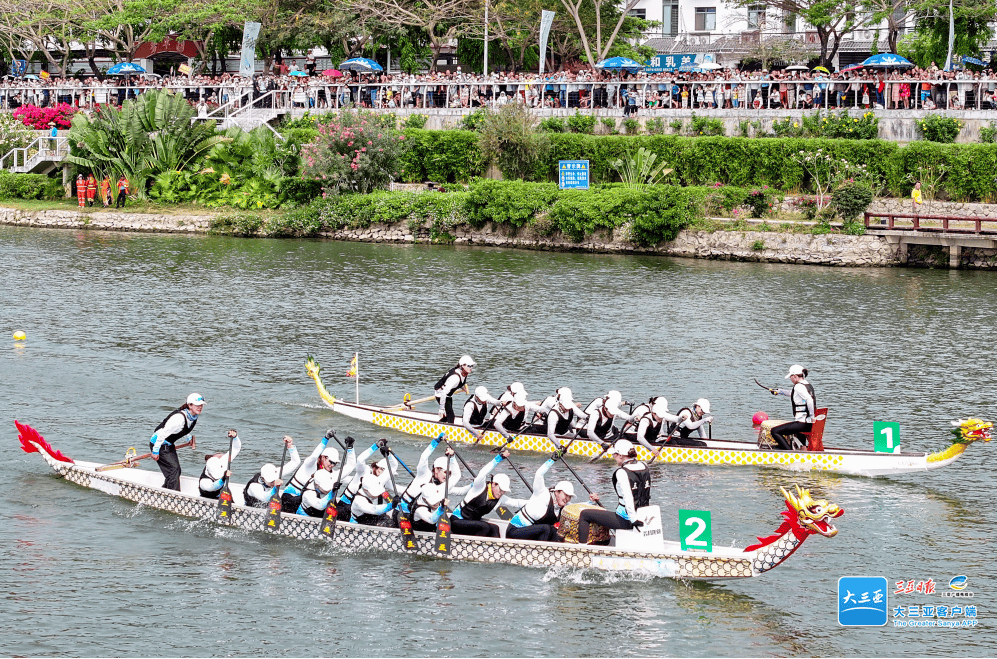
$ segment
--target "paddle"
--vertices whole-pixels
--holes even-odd
[[[413,551],[417,550],[414,533],[412,527],[411,519],[398,507],[399,528],[401,535],[403,549],[407,551]],[[392,491],[392,503],[399,495],[394,480],[389,458],[391,452],[387,445],[386,439],[382,439],[379,443],[382,443],[380,447],[380,452],[384,456]]]
[[[337,443],[343,448],[344,452],[341,458],[339,474],[333,488],[331,496],[324,515],[323,522],[320,528],[320,534],[332,540],[334,536],[336,524],[338,519],[338,510],[336,505],[336,501],[346,460],[346,447],[336,438]]]
[[[773,395],[778,395],[778,390],[773,388],[768,387],[762,384],[756,379],[754,379],[754,382],[759,386],[764,389],[768,391]]]
[[[236,430],[229,430],[228,433],[230,441],[226,471],[223,480],[223,484],[218,501],[218,506],[216,512],[216,521],[223,522],[230,519],[233,500],[232,494],[230,488],[230,478],[231,456],[234,439],[237,434]]]
[[[403,400],[403,402],[399,404],[386,407],[381,410],[384,411],[390,411],[404,409],[411,409],[416,405],[436,399],[436,395],[429,396],[415,400],[410,400],[410,393],[405,395],[409,400]]]
[[[129,449],[133,454],[129,456],[126,451],[126,458],[120,461],[96,467],[95,471],[100,472],[124,468],[130,468],[137,462],[152,456],[151,452],[140,455],[134,455],[134,447]],[[193,449],[196,449],[196,440],[194,435],[192,435],[189,441],[175,445],[174,448],[179,449],[189,446]]]
[[[565,447],[557,446],[555,453],[556,455],[573,476],[586,491],[589,495],[593,495],[593,492],[570,465],[564,457],[569,447],[577,438],[572,438]],[[597,501],[598,505],[601,506],[603,505]]]
[[[505,459],[520,478],[532,495],[533,491],[531,486],[514,462],[513,462],[510,457]],[[509,447],[513,443],[510,441],[503,446],[494,448],[492,452],[498,452]]]
[[[275,533],[279,530],[282,509],[280,491],[279,486],[270,499],[267,506],[267,512],[264,518],[264,530]],[[278,476],[282,476],[288,448],[285,442],[280,468],[278,472]]]
[[[489,428],[490,424],[493,425],[494,420],[501,411],[507,408],[512,401],[510,400],[495,406],[490,414],[489,418],[484,421],[481,425],[481,429],[480,436],[472,443],[476,445],[483,439]]]
[[[436,530],[435,546],[437,551],[446,555],[450,555],[451,543],[451,526],[447,501],[449,494],[449,481],[450,477],[448,460],[447,469],[445,475],[444,485],[445,489],[443,502],[441,504],[443,507],[443,512],[437,523]]]

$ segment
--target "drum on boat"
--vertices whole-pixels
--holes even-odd
[[[575,503],[565,506],[562,510],[558,530],[558,537],[562,542],[578,544],[578,520],[582,511],[589,509],[604,510],[600,507],[584,503]],[[590,522],[588,545],[606,545],[610,539],[610,531],[606,527]]]

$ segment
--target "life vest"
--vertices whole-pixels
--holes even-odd
[[[321,510],[305,505],[305,493],[309,491],[313,492],[317,498],[319,496],[315,487],[314,478],[311,478],[302,493],[302,497],[300,507],[309,517],[324,517],[325,511],[323,508]]]
[[[695,413],[693,409],[686,407],[680,409],[677,416],[681,417],[683,411],[688,411],[690,415],[689,421],[694,422],[699,420],[702,418]],[[678,432],[682,438],[688,438],[693,431],[693,430],[686,427],[681,427]]]
[[[794,420],[798,413],[802,412],[805,417],[811,416],[805,401],[800,404],[797,403],[793,395],[797,386],[802,384],[813,399],[815,414],[816,412],[817,404],[815,392],[812,386],[808,381],[803,383],[797,383],[793,388],[793,392],[791,392],[790,398]]]
[[[615,416],[610,414],[608,418],[605,417],[606,407],[606,397],[600,397],[593,400],[588,407],[592,407],[598,401],[597,411],[598,415],[595,427],[595,433],[598,439],[603,439],[607,437],[613,426]]]
[[[622,470],[628,478],[635,509],[650,505],[650,496],[651,484],[650,471],[646,467],[636,471],[621,467],[617,471]],[[620,505],[624,505],[621,499]]]
[[[465,419],[471,426],[479,426],[483,424],[488,411],[488,407],[487,403],[478,401],[475,396],[472,395],[465,403],[464,407],[466,408],[467,403],[472,403],[473,407],[473,412]]]
[[[508,432],[517,432],[524,424],[526,413],[525,406],[524,409],[520,411],[511,410],[507,419],[502,424]]]
[[[263,479],[261,472],[257,472],[247,483],[244,489],[244,495],[245,505],[249,507],[261,508],[266,507],[267,502],[256,498],[251,495],[249,491],[250,486],[255,483],[262,485],[266,489],[267,485]]]
[[[164,439],[164,443],[168,444],[172,444],[177,440],[192,432],[197,422],[196,418],[191,421],[183,408],[178,408],[169,414],[154,430],[155,435],[160,429],[164,428],[167,422],[173,415],[178,413],[182,415],[184,422],[184,426],[180,431],[169,436]]]
[[[544,514],[539,518],[535,519],[530,516],[525,507],[518,512],[516,517],[520,517],[529,523],[523,526],[538,524],[545,524],[552,525],[558,521],[559,516],[555,504],[553,490],[549,490],[549,494],[550,498],[548,502],[548,507]]]
[[[449,370],[435,385],[434,390],[438,392],[443,391],[443,396],[448,397],[452,396],[454,392],[461,388],[465,385],[467,376],[463,374],[461,367],[458,365]],[[450,390],[442,390],[450,376],[457,374],[459,378],[458,384]]]
[[[637,423],[638,431],[641,421],[647,419],[649,423],[647,429],[644,439],[650,443],[656,441],[662,429],[663,424],[663,420],[655,423],[649,410]]]
[[[218,499],[222,488],[215,490],[204,490],[200,485],[201,479],[206,479],[213,480],[207,473],[206,469],[207,461],[205,461],[205,465],[198,480],[200,496],[211,499]]]
[[[566,412],[561,410],[559,405],[556,405],[552,408],[550,413],[554,414],[557,418],[554,431],[555,435],[563,435],[570,429],[572,421],[575,416],[574,408],[569,408]]]
[[[437,483],[434,477],[427,483],[423,487],[418,497],[412,510],[413,516],[418,508],[424,508],[430,515],[441,504],[444,498],[444,490],[440,489],[441,483]],[[439,494],[439,499],[435,501],[429,501],[426,495],[428,486]]]
[[[479,520],[494,509],[498,503],[499,499],[493,499],[489,497],[490,485],[489,483],[482,492],[472,499],[461,504],[454,512],[454,516],[460,519],[469,520]]]

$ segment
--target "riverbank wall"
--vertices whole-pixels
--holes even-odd
[[[648,248],[639,247],[626,240],[625,229],[600,232],[577,242],[559,235],[541,235],[526,227],[518,229],[509,226],[489,223],[478,230],[466,224],[454,227],[450,234],[454,244],[553,251],[579,251],[597,253],[642,254],[721,260],[765,262],[850,267],[884,267],[908,265],[918,267],[950,267],[943,251],[935,249],[906,249],[887,236],[795,233],[774,231],[684,230],[672,241]],[[213,215],[176,215],[97,210],[27,210],[0,207],[0,224],[40,228],[191,234],[209,234],[215,219]],[[433,239],[431,222],[415,226],[410,221],[325,231],[319,234],[323,238],[346,241],[397,243],[430,243]],[[964,248],[960,256],[960,268],[997,270],[997,249]]]

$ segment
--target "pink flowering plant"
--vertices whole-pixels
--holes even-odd
[[[42,108],[32,105],[23,105],[13,111],[13,116],[19,119],[24,125],[37,130],[49,130],[53,122],[59,130],[65,130],[71,128],[72,117],[78,110],[72,105],[61,103],[51,107]]]
[[[320,182],[325,195],[349,192],[366,193],[379,189],[387,189],[391,181],[400,179],[399,157],[404,147],[405,136],[395,129],[393,116],[379,116],[367,111],[341,111],[320,119],[316,125],[319,135],[310,143],[301,147],[302,177]]]

